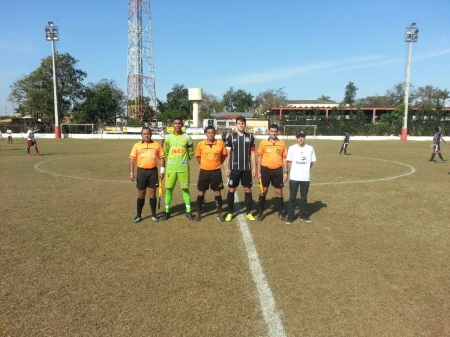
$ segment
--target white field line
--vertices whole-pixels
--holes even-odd
[[[57,158],[44,161],[38,163],[34,166],[37,171],[47,174],[59,177],[72,178],[70,179],[84,180],[100,182],[117,183],[130,183],[130,181],[124,180],[113,180],[101,179],[82,177],[68,175],[64,175],[51,172],[40,168],[40,165],[44,163],[54,161],[60,159],[67,158],[69,157],[59,157],[61,158]]]
[[[404,163],[393,161],[381,159],[363,157],[347,156],[350,157],[364,159],[369,160],[373,160],[391,163],[407,167],[411,170],[410,171],[406,173],[400,175],[383,178],[368,180],[342,181],[344,182],[333,182],[315,183],[310,184],[314,186],[324,185],[343,184],[364,183],[369,183],[374,182],[385,181],[399,178],[410,175],[414,173],[415,173],[415,168],[412,166]]]
[[[315,183],[311,183],[312,186],[343,184],[366,183],[385,181],[399,178],[407,176],[416,172],[413,166],[403,163],[394,161],[372,158],[365,157],[347,156],[352,158],[359,158],[369,160],[374,160],[391,163],[407,167],[411,170],[406,173],[400,175],[377,179],[361,180],[350,181],[332,182]],[[44,163],[65,158],[71,158],[69,157],[61,157],[57,158],[43,161],[34,166],[36,170],[42,173],[60,177],[63,177],[72,179],[94,181],[100,182],[117,183],[130,183],[130,180],[115,180],[101,179],[81,177],[77,176],[65,175],[54,173],[41,168],[40,165]],[[252,186],[259,189],[259,185]],[[191,185],[197,185],[197,183],[191,183]]]
[[[245,214],[240,212],[241,208],[237,194],[235,194],[235,203],[236,213],[241,213],[237,218],[242,237],[247,253],[251,273],[259,295],[259,299],[263,315],[263,317],[267,327],[269,337],[282,337],[286,336],[283,325],[276,309],[275,301],[270,288],[263,271],[256,249],[253,239],[245,219]]]

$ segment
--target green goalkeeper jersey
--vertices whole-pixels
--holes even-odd
[[[166,172],[185,172],[190,170],[189,162],[194,154],[194,149],[192,139],[188,134],[184,133],[175,136],[172,132],[171,134],[167,135],[164,143],[163,150],[166,160]]]

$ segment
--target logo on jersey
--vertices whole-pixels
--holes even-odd
[[[276,152],[277,154],[281,154],[281,149],[277,149]]]
[[[171,150],[171,154],[174,155],[183,155],[185,153],[185,149],[183,148],[172,148]]]
[[[218,153],[214,153],[214,158],[218,158],[219,157]]]
[[[250,142],[250,138],[249,137],[245,137],[245,142]]]

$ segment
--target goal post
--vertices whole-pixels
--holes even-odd
[[[62,134],[70,134],[68,133],[77,134],[94,134],[95,124],[78,124],[66,123],[62,123],[61,126],[61,130]]]
[[[316,133],[317,125],[285,125],[284,128],[284,136],[295,136],[298,130],[299,131],[303,131],[306,133],[307,137],[311,137],[316,140]]]

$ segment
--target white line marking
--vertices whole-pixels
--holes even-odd
[[[399,175],[385,178],[374,179],[370,180],[361,180],[338,182],[333,182],[313,183],[310,185],[314,186],[327,185],[342,184],[365,183],[384,181],[400,178],[415,173],[415,168],[412,166],[404,163],[393,161],[381,159],[364,157],[349,156],[347,157],[354,158],[358,158],[370,160],[374,160],[392,163],[403,166],[407,167],[411,170],[404,174]],[[82,180],[113,183],[130,183],[130,180],[112,180],[91,178],[87,178],[75,176],[65,175],[54,173],[40,168],[41,164],[52,161],[61,159],[66,158],[77,157],[75,156],[68,157],[62,157],[43,161],[35,165],[35,169],[42,173],[60,177]],[[253,187],[259,189],[259,186],[255,184]],[[197,183],[191,183],[191,185],[197,185]]]
[[[74,176],[66,175],[59,174],[44,170],[40,168],[40,165],[47,162],[53,161],[64,158],[68,158],[66,157],[59,157],[61,158],[57,158],[44,161],[38,163],[34,166],[37,171],[47,174],[60,177],[64,177],[73,179],[84,180],[101,182],[116,183],[130,183],[130,181],[122,180],[112,180],[102,179],[90,178]],[[77,157],[75,156],[70,156],[73,157]]]
[[[410,171],[404,174],[383,178],[368,180],[362,180],[338,182],[330,182],[318,183],[310,184],[314,186],[322,185],[343,184],[364,183],[366,183],[384,181],[395,179],[410,175],[414,173],[415,173],[415,168],[412,166],[404,163],[393,161],[381,159],[364,157],[354,157],[353,155],[353,158],[359,158],[363,159],[380,161],[385,162],[392,163],[407,167],[411,170]]]
[[[246,221],[244,212],[236,217],[237,219],[243,240],[246,248],[248,257],[250,270],[259,295],[259,298],[264,320],[268,330],[268,337],[286,337],[283,325],[276,309],[275,301],[268,283],[262,269],[262,266],[259,259],[254,242]],[[236,213],[240,213],[241,208],[237,194],[235,194],[235,203]]]

